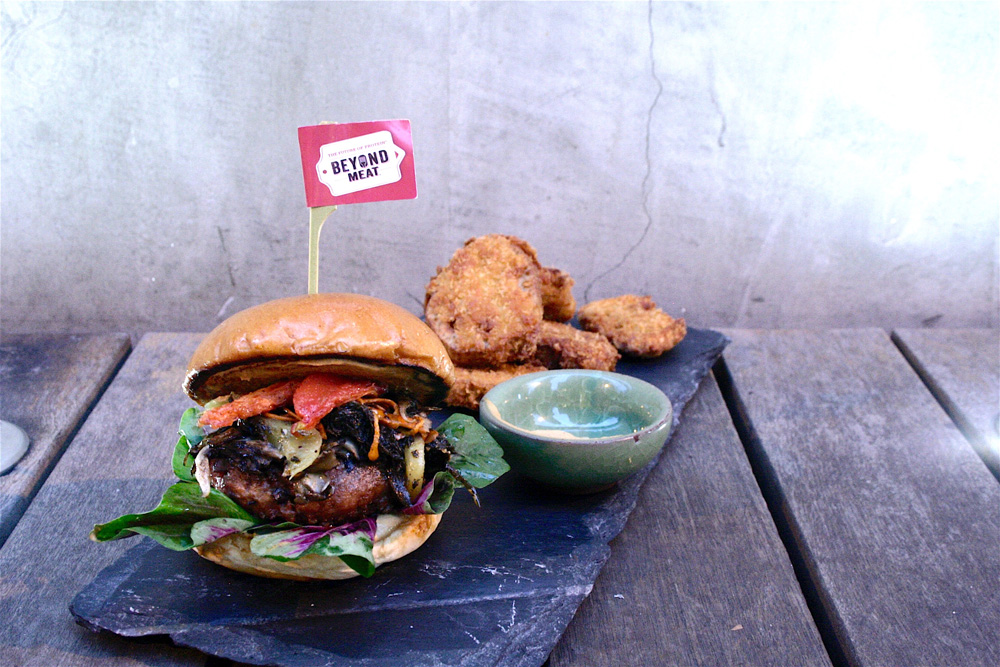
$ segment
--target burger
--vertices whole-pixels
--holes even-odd
[[[352,294],[315,294],[270,301],[233,315],[205,337],[190,360],[182,389],[198,404],[183,413],[171,465],[178,480],[166,490],[160,504],[149,512],[126,515],[94,527],[91,537],[99,542],[143,534],[174,550],[194,549],[200,556],[234,570],[268,577],[309,580],[372,576],[376,567],[416,550],[434,533],[458,486],[468,489],[478,505],[477,492],[508,470],[499,446],[474,418],[457,412],[435,428],[427,410],[444,398],[454,378],[454,367],[441,341],[420,319],[398,306],[375,298]]]

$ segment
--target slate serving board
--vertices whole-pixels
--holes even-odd
[[[588,496],[569,496],[548,492],[513,472],[481,492],[482,509],[460,491],[432,539],[407,558],[381,566],[373,578],[314,584],[263,579],[222,569],[189,552],[171,552],[147,538],[102,572],[71,603],[70,612],[83,627],[130,637],[167,635],[174,643],[245,663],[294,667],[309,665],[357,665],[367,667],[406,665],[542,665],[589,590],[610,552],[608,544],[622,529],[654,461],[610,490]],[[618,371],[644,379],[660,387],[673,402],[675,427],[684,406],[730,341],[713,330],[691,329],[680,345],[655,361],[620,361]]]

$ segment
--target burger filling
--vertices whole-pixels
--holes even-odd
[[[430,420],[407,403],[398,403],[380,395],[377,387],[369,395],[334,407],[310,427],[302,427],[306,423],[293,404],[271,408],[264,414],[241,418],[206,435],[190,452],[194,457],[194,474],[206,496],[211,488],[219,490],[249,512],[267,521],[288,521],[304,525],[337,525],[384,513],[397,512],[411,506],[434,475],[447,469],[454,448],[430,426]]]
[[[200,426],[217,427],[189,450],[194,459],[193,473],[206,497],[212,488],[219,490],[250,513],[267,521],[288,521],[303,525],[338,525],[410,507],[436,473],[447,470],[458,479],[462,476],[448,466],[454,451],[448,441],[432,428],[430,420],[409,402],[390,399],[382,386],[370,381],[350,379],[328,374],[315,374],[298,381],[280,382],[239,397],[218,399],[207,405],[198,422]]]

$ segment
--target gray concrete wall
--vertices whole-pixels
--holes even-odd
[[[893,326],[998,326],[997,3],[891,4],[473,3],[4,3],[2,9],[2,325],[4,331],[207,330],[229,313],[263,300],[306,291],[307,220],[296,134],[299,125],[403,117],[412,120],[419,191],[417,200],[340,207],[326,225],[321,242],[321,290],[369,292],[419,312],[427,279],[466,238],[494,231],[519,235],[535,245],[543,261],[573,274],[579,301],[627,292],[646,293],[694,325],[760,327]]]

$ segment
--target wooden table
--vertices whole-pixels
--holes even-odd
[[[835,331],[729,331],[733,343],[687,407],[680,427],[645,484],[625,530],[612,543],[612,556],[548,660],[552,666],[648,664],[707,665],[1000,665],[1000,485],[996,476],[997,416],[1000,411],[1000,331],[886,331],[870,329]],[[93,522],[155,503],[171,475],[168,458],[155,453],[175,439],[176,419],[188,402],[179,389],[186,361],[200,336],[156,333],[141,339],[35,495],[0,550],[0,610],[7,621],[0,628],[0,665],[228,665],[187,649],[90,633],[75,625],[66,607],[74,595],[130,546],[129,541],[96,545],[84,539]],[[59,340],[28,337],[4,343],[5,358],[49,345],[57,367],[73,361],[57,355]],[[12,386],[4,370],[4,410]]]
[[[0,383],[2,387],[1,418],[20,427],[29,437],[29,449],[15,468],[0,477],[0,546],[5,541],[49,472],[58,460],[73,433],[104,390],[130,349],[130,342],[127,334],[111,335],[74,335],[4,336],[0,343]]]

